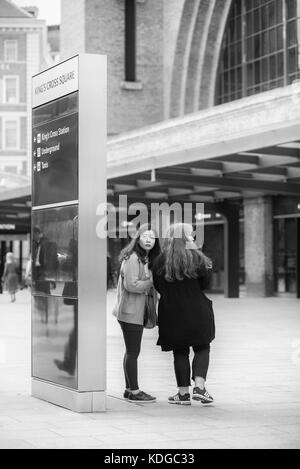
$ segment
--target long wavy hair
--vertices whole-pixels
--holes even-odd
[[[177,223],[170,226],[163,247],[162,254],[164,261],[161,266],[161,272],[164,271],[165,279],[170,282],[177,280],[183,280],[184,277],[196,279],[203,268],[207,269],[212,268],[212,262],[188,237],[188,233],[192,233],[193,230],[191,225],[181,223]]]
[[[161,252],[158,236],[156,231],[151,224],[144,224],[139,227],[129,244],[121,251],[119,258],[120,264],[124,260],[129,258],[134,251],[138,257],[144,265],[148,260],[148,266],[151,271],[154,262]],[[152,249],[148,252],[140,246],[139,241],[142,234],[146,231],[150,231],[150,230],[154,232],[155,236],[155,243]]]

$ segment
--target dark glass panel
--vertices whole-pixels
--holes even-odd
[[[235,92],[236,88],[236,72],[234,68],[232,71],[231,69],[230,76],[230,80],[231,90],[230,88],[231,93]]]
[[[281,52],[277,54],[277,75],[278,77],[282,77],[284,74],[284,57],[283,52]]]
[[[267,29],[269,26],[268,9],[269,8],[265,5],[266,6],[262,6],[261,11],[261,19],[262,25],[261,23],[262,29],[262,30]]]
[[[32,120],[33,126],[37,126],[42,124],[65,116],[71,114],[78,112],[78,91],[67,96],[43,105],[35,109],[33,113]]]
[[[249,87],[253,86],[254,82],[254,64],[252,63],[247,65],[247,87]]]
[[[254,63],[254,64],[255,84],[259,84],[261,82],[260,75],[261,66],[261,62],[259,60]]]
[[[287,10],[287,17],[288,19],[297,17],[297,0],[286,0]]]
[[[283,26],[278,26],[277,29],[277,50],[283,50]]]
[[[276,29],[274,28],[269,31],[269,49],[270,53],[275,52],[276,52],[277,48],[276,47]]]
[[[251,12],[246,14],[246,35],[249,36],[253,34],[253,12]]]
[[[239,40],[236,44],[236,61],[237,65],[241,64],[242,60],[242,42],[240,41]]]
[[[237,83],[237,89],[240,90],[242,89],[242,68],[240,67],[238,67],[236,73],[237,73],[236,77]]]
[[[270,59],[266,58],[262,60],[262,78],[263,82],[265,82],[269,80],[269,60]]]
[[[245,3],[245,7],[246,11],[248,11],[252,9],[253,8],[252,1],[253,0],[246,0]]]
[[[260,9],[255,9],[257,10],[254,10],[253,29],[254,33],[259,32],[261,29],[261,23],[260,19],[261,19],[260,13]]]
[[[234,67],[236,63],[235,54],[235,45],[231,45],[230,48],[230,67]]]
[[[276,78],[277,76],[276,60],[276,56],[274,55],[270,57],[270,78],[271,80]]]
[[[33,158],[33,170],[32,174],[33,182],[33,196],[32,205],[36,206],[74,201],[78,199],[78,91],[62,98],[41,106],[33,110],[33,127],[32,136]]]
[[[224,69],[227,69],[229,65],[228,50],[228,49],[227,47],[224,51],[223,56],[223,61]]]
[[[254,58],[259,58],[261,55],[261,42],[260,35],[258,34],[254,36]]]
[[[268,8],[269,26],[270,27],[276,25],[276,17],[275,2],[271,2],[270,4],[269,2]]]
[[[253,37],[251,37],[247,39],[247,60],[250,61],[254,59],[254,41]]]
[[[295,20],[291,21],[290,20],[287,24],[287,41],[288,47],[295,45],[296,45],[298,41],[297,36],[297,21]]]
[[[58,296],[66,295],[77,297],[77,274],[78,268],[77,264],[78,260],[77,250],[78,230],[78,206],[66,206],[63,207],[39,210],[32,211],[32,287],[33,293]]]
[[[230,43],[234,42],[235,38],[234,40],[234,19],[231,19],[229,23],[228,36],[228,40]]]
[[[266,31],[262,33],[262,53],[263,55],[267,55],[269,52],[269,31]]]
[[[236,40],[240,40],[242,36],[242,23],[241,16],[239,16],[238,18],[237,16],[236,27]]]
[[[73,389],[77,389],[77,329],[78,299],[66,299],[58,297],[54,297],[32,296],[32,376],[37,378],[55,383]]]
[[[283,22],[283,7],[282,0],[277,0],[276,3],[276,23],[279,24]]]
[[[288,74],[290,74],[297,71],[297,48],[293,48],[288,50]]]
[[[227,94],[228,94],[229,90],[229,72],[225,72],[224,75],[224,93]]]

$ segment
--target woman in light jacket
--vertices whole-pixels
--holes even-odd
[[[154,260],[160,253],[159,241],[154,230],[148,224],[142,226],[136,233],[134,237],[128,245],[123,250],[120,255],[121,266],[118,287],[117,303],[113,312],[117,317],[122,330],[126,349],[123,362],[126,388],[123,397],[129,401],[140,402],[155,402],[156,398],[140,390],[138,383],[137,362],[140,351],[144,325],[145,296],[153,286],[152,275],[151,271]]]

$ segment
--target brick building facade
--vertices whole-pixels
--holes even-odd
[[[36,18],[37,9],[28,10],[19,8],[10,1],[6,0],[0,0],[0,7],[0,171],[2,175],[0,186],[1,190],[23,185],[30,180],[31,168],[31,76],[50,65],[51,61],[47,51],[47,31],[45,22]]]

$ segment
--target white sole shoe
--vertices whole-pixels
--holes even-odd
[[[189,401],[168,401],[168,403],[178,405],[191,405],[191,402]]]

